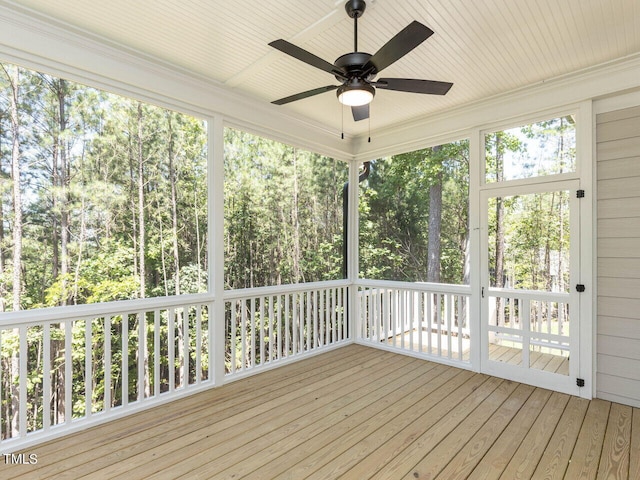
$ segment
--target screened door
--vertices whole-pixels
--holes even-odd
[[[579,356],[579,304],[576,286],[579,276],[579,205],[576,197],[577,181],[565,181],[536,185],[495,188],[482,192],[481,230],[482,272],[482,322],[481,367],[484,372],[502,377],[568,393],[578,393],[576,382]]]

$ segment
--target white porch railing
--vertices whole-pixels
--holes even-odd
[[[469,299],[471,291],[469,286],[437,284],[362,280],[358,282],[360,288],[359,295],[360,315],[358,329],[358,341],[388,349],[399,350],[455,363],[470,364]]]
[[[227,378],[237,377],[247,372],[313,353],[344,342],[350,339],[345,315],[348,303],[348,281],[334,281],[227,291],[224,295],[225,307],[226,351],[225,367]]]
[[[495,344],[513,346],[523,350],[523,364],[528,365],[529,352],[550,353],[561,356],[569,357],[570,343],[570,333],[569,308],[570,294],[529,290],[505,289],[489,288],[487,292],[489,304],[489,342]]]
[[[227,291],[224,294],[225,339],[214,338],[213,299],[212,295],[188,295],[5,313],[0,316],[0,399],[5,407],[0,412],[0,450],[4,452],[126,414],[213,386],[215,368],[213,350],[217,345],[225,350],[225,382],[262,369],[283,364],[351,341],[347,320],[348,280]]]
[[[212,334],[213,330],[211,315],[213,300],[209,295],[186,295],[182,296],[116,302],[7,313],[0,318],[0,385],[12,385],[0,394],[5,406],[0,413],[2,431],[0,443],[3,452],[23,444],[71,431],[91,423],[97,423],[213,385],[211,358]]]

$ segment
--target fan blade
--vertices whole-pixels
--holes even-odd
[[[325,92],[337,89],[339,86],[330,85],[328,86],[322,87],[300,93],[287,97],[271,102],[272,103],[277,105],[281,105],[285,104],[306,98],[320,94]]]
[[[416,21],[414,21],[403,29],[377,51],[368,61],[364,68],[365,72],[372,73],[374,69],[378,73],[404,56],[431,36],[434,32],[424,25]]]
[[[357,106],[352,106],[351,108],[354,121],[360,121],[369,118],[369,104],[365,104],[367,105]]]
[[[378,88],[415,93],[439,95],[445,95],[453,85],[453,83],[427,80],[396,78],[382,78],[371,84]]]
[[[301,48],[282,39],[278,39],[268,44],[282,52],[310,65],[334,75],[336,75],[346,80],[347,78],[343,70],[315,55]]]

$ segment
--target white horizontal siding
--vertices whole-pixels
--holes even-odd
[[[598,232],[597,249],[598,263],[597,396],[603,398],[636,406],[640,405],[640,146],[640,106],[597,115],[596,137],[597,141],[597,218]]]

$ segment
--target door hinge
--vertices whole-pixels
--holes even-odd
[[[579,198],[584,198],[585,196],[585,190],[583,189],[578,189],[576,193],[576,197]]]
[[[581,378],[577,378],[576,383],[578,387],[584,387],[585,385],[585,380]]]
[[[583,284],[577,284],[576,287],[576,291],[580,293],[584,292],[585,290],[585,285]]]

